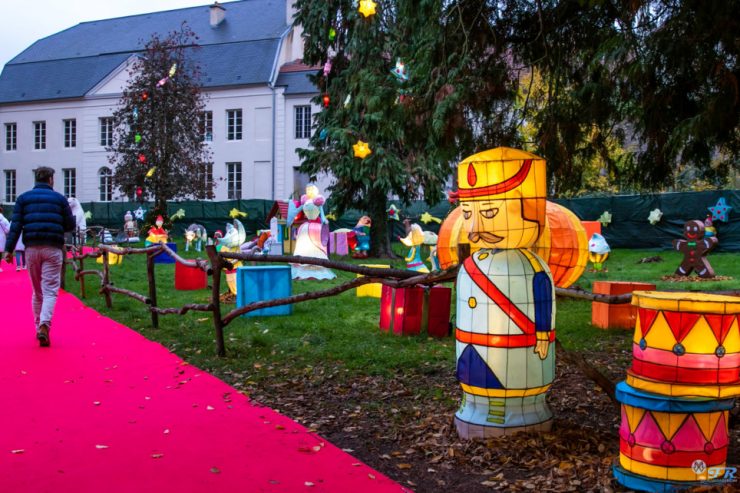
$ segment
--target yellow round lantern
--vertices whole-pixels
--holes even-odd
[[[583,273],[586,267],[588,259],[588,239],[584,228],[581,222],[575,214],[561,205],[548,201],[546,205],[546,216],[545,227],[534,247],[535,253],[547,262],[552,274],[554,282],[557,287],[566,288],[572,285]]]
[[[583,274],[588,260],[588,241],[585,230],[577,216],[566,208],[553,202],[547,201],[545,226],[533,249],[537,255],[546,261],[552,273],[554,282],[557,287],[569,287]],[[462,260],[479,249],[476,245],[471,245],[463,228],[463,218],[461,208],[457,207],[450,212],[440,227],[438,238],[438,256],[441,268],[445,269],[458,264]]]

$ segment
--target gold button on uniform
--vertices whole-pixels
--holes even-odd
[[[489,255],[489,253],[485,252],[483,253],[482,253],[478,256],[478,260],[485,260]]]
[[[475,297],[470,297],[468,300],[468,304],[470,308],[475,308],[477,305],[477,301]]]

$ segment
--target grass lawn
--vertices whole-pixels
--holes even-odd
[[[407,368],[440,363],[454,367],[454,340],[422,337],[397,337],[378,331],[379,300],[374,298],[357,298],[354,289],[333,297],[296,304],[291,317],[241,317],[226,327],[227,358],[216,358],[211,318],[208,313],[192,312],[184,316],[168,315],[160,316],[160,329],[153,329],[145,306],[121,295],[113,294],[113,310],[106,310],[103,297],[97,294],[98,279],[87,277],[86,303],[120,322],[169,347],[197,365],[212,368],[254,368],[256,364],[285,362],[293,366],[311,366],[333,360],[351,371],[366,374],[385,374],[397,368]],[[672,274],[682,258],[679,253],[638,250],[615,250],[606,263],[608,272],[585,272],[575,285],[591,292],[593,281],[616,281],[654,282],[659,290],[740,290],[740,265],[734,253],[714,254],[710,258],[716,274],[734,279],[708,282],[663,282],[660,277]],[[556,325],[559,339],[567,348],[582,349],[590,347],[594,339],[621,338],[625,333],[599,330],[591,325],[591,302],[560,297],[557,304]],[[156,269],[159,307],[179,307],[186,303],[209,303],[211,290],[193,291],[174,291],[174,264],[157,264]],[[145,259],[143,255],[127,256],[122,265],[111,266],[111,278],[115,285],[147,294]],[[293,281],[293,294],[332,287],[352,279],[355,275],[337,271],[337,279],[330,281]],[[69,268],[67,276],[67,290],[79,296],[79,286]],[[356,263],[390,263],[386,260],[339,258],[335,259]],[[639,259],[660,255],[665,261],[640,264]],[[180,251],[187,259],[199,256],[194,252],[185,252],[181,243]],[[390,261],[393,267],[404,268],[403,260]],[[235,305],[221,305],[224,312]],[[87,259],[86,269],[92,263]]]
[[[461,443],[450,423],[460,399],[455,379],[455,338],[399,337],[379,331],[379,299],[357,298],[352,290],[337,296],[293,305],[293,316],[239,318],[225,328],[227,357],[217,358],[210,314],[204,312],[160,316],[160,329],[153,329],[145,305],[113,293],[113,308],[107,310],[96,279],[88,276],[86,304],[171,349],[190,363],[210,371],[255,399],[292,417],[398,481],[420,491],[485,491],[550,486],[554,492],[562,481],[564,492],[578,480],[582,491],[619,489],[611,479],[610,465],[619,451],[615,430],[619,414],[593,384],[576,371],[561,364],[549,400],[556,417],[554,433],[538,436],[518,435],[480,444]],[[590,292],[594,280],[655,282],[660,290],[740,290],[740,264],[737,253],[712,254],[709,258],[717,274],[733,278],[720,281],[675,283],[660,279],[673,273],[683,257],[675,251],[614,250],[606,264],[609,272],[585,273],[576,285]],[[556,324],[558,337],[565,348],[580,351],[612,379],[620,379],[629,362],[631,331],[595,329],[591,324],[591,302],[558,298]],[[179,307],[186,303],[209,303],[211,291],[174,291],[174,264],[156,265],[159,307]],[[122,265],[111,267],[111,279],[117,286],[147,294],[145,256],[126,257]],[[338,272],[334,281],[294,281],[293,293],[324,289],[350,280],[354,275]],[[79,286],[69,268],[66,281],[69,292],[79,295]],[[390,263],[386,260],[337,258],[356,263]],[[641,264],[640,259],[659,255],[664,261]],[[195,258],[195,252],[184,252],[183,257]],[[404,268],[403,261],[394,261],[392,266]],[[557,470],[555,476],[542,471]],[[235,305],[222,305],[225,311]]]

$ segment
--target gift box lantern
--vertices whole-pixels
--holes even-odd
[[[400,335],[419,335],[423,328],[429,336],[442,337],[449,335],[449,325],[451,294],[451,288],[437,287],[427,289],[419,287],[405,288],[394,288],[383,285],[381,297],[380,329]]]
[[[356,287],[356,297],[366,297],[381,298],[383,285],[380,283],[370,283]],[[392,265],[384,264],[360,264],[360,266],[372,268],[383,268],[390,269]],[[357,274],[356,277],[364,277],[360,274]]]
[[[207,275],[205,271],[198,267],[193,262],[192,266],[182,264],[177,262],[175,266],[175,290],[194,290],[205,289],[207,286]]]

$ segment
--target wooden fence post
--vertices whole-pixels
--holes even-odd
[[[86,298],[85,287],[85,276],[83,275],[79,275],[80,289],[80,294],[82,299]],[[79,272],[82,272],[84,269],[84,259],[80,257],[79,262]]]
[[[210,245],[205,248],[210,261],[212,269],[212,298],[211,303],[213,307],[213,319],[217,345],[217,354],[221,357],[225,357],[225,347],[223,331],[223,324],[220,305],[220,290],[222,266],[221,258],[213,245]]]
[[[110,292],[108,288],[110,284],[109,259],[108,252],[105,250],[103,250],[103,283],[102,290],[104,294],[107,308],[112,308],[112,302]]]
[[[147,256],[147,274],[149,289],[150,307],[157,307],[157,300],[155,276],[154,260],[155,254],[151,252],[146,254]],[[157,329],[159,328],[158,323],[158,314],[156,311],[150,310],[152,323],[153,327]]]

